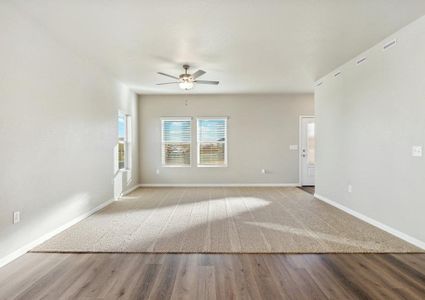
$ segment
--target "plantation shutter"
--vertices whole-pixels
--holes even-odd
[[[191,118],[161,118],[162,127],[162,164],[165,166],[191,166]]]
[[[198,132],[198,166],[227,166],[227,118],[199,118],[197,126]]]

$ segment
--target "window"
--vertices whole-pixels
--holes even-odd
[[[227,166],[227,118],[220,117],[222,118],[199,118],[197,122],[198,142],[198,166],[203,167],[223,167]]]
[[[162,165],[170,167],[184,167],[191,166],[191,118],[161,118],[162,152]]]
[[[131,116],[123,114],[124,113],[119,112],[118,117],[118,169],[122,170],[127,169],[131,164],[131,160],[130,153],[129,149],[131,149],[130,142],[131,144]]]
[[[125,115],[121,113],[119,113],[118,120],[118,168],[120,169],[124,169],[125,167],[125,148],[126,130],[126,126]]]

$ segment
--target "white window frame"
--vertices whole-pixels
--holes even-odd
[[[161,167],[168,168],[191,168],[192,166],[192,156],[193,152],[192,145],[192,134],[193,126],[192,117],[161,117],[160,119],[161,125],[160,123],[161,144],[160,154],[161,158]],[[169,165],[165,164],[164,147],[165,141],[164,143],[163,131],[163,127],[164,121],[190,121],[190,140],[187,144],[191,145],[190,146],[190,150],[189,165]]]
[[[126,134],[125,139],[125,168],[126,172],[127,171],[131,170],[132,162],[132,138],[133,130],[132,121],[132,117],[130,114],[126,114],[125,117]]]
[[[228,121],[229,117],[223,116],[225,117],[198,117],[196,122],[197,128],[196,127],[197,133],[197,167],[204,168],[224,168],[228,167]],[[201,121],[202,120],[224,120],[225,122],[226,127],[225,134],[225,141],[216,143],[223,143],[225,147],[224,150],[224,164],[218,165],[202,165],[200,162],[200,147],[201,143],[199,135],[200,135],[200,130],[199,121]]]
[[[123,144],[124,146],[124,164],[123,168],[120,168],[119,163],[119,157],[117,160],[117,166],[118,170],[122,172],[129,171],[130,169],[131,157],[130,159],[131,145],[131,138],[130,134],[131,134],[130,130],[132,130],[131,123],[131,119],[132,119],[131,115],[125,113],[119,110],[118,114],[118,118],[119,118],[123,117],[124,119],[125,133],[123,142],[118,136],[118,144]],[[119,156],[119,151],[118,154]]]

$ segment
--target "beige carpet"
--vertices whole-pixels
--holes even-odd
[[[342,252],[349,253],[372,252],[424,252],[414,246],[316,199],[311,195],[297,188],[145,188],[137,190],[123,199],[113,203],[102,210],[59,234],[33,250],[39,252],[144,252],[195,253],[329,253]]]

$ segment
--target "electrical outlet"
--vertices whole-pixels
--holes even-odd
[[[348,192],[348,193],[352,193],[352,186],[350,183],[348,186],[348,190],[347,188]]]
[[[412,156],[415,157],[422,157],[422,146],[412,146]]]
[[[264,169],[262,169],[261,172],[262,174],[266,174],[266,170]]]
[[[160,170],[158,169],[156,169],[156,174],[159,175],[160,174]]]
[[[19,211],[15,211],[14,213],[13,211],[13,224],[16,224],[20,222],[20,213]]]

